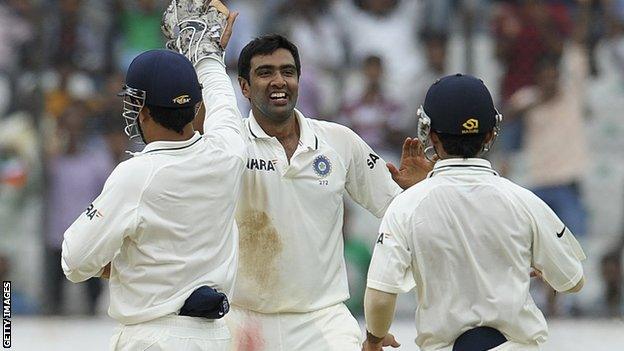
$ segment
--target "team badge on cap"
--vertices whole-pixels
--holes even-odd
[[[187,103],[190,102],[191,99],[189,95],[185,94],[183,95],[181,95],[173,99],[173,102],[177,104],[182,105]]]
[[[461,132],[462,134],[466,134],[479,133],[479,122],[478,120],[474,118],[470,118],[463,123],[462,126],[463,127]]]
[[[329,175],[331,171],[332,167],[331,163],[327,157],[323,155],[317,156],[313,163],[313,169],[316,174],[320,177],[325,177]]]

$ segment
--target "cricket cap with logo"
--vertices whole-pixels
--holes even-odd
[[[145,105],[149,105],[168,108],[181,108],[194,106],[202,100],[201,86],[192,63],[183,55],[170,50],[158,49],[144,52],[136,57],[130,65],[127,71],[125,83],[127,87],[140,90],[145,92]]]
[[[492,96],[482,80],[470,75],[454,74],[438,79],[428,90],[422,108],[431,121],[431,130],[436,132],[457,135],[470,135],[488,133],[497,125],[497,116],[499,115],[494,106]]]

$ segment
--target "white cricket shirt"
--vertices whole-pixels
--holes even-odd
[[[349,296],[343,249],[343,197],[346,192],[359,204],[378,217],[382,216],[390,202],[402,190],[391,178],[383,160],[359,137],[348,128],[334,123],[305,118],[299,111],[295,112],[300,128],[299,144],[289,163],[284,150],[277,138],[268,136],[259,125],[252,114],[246,121],[250,141],[243,181],[243,190],[237,214],[240,236],[240,257],[236,286],[232,302],[241,307],[263,313],[314,311],[346,300]]]
[[[74,282],[83,281],[98,274],[107,263],[112,261],[109,315],[123,324],[140,323],[179,311],[187,297],[198,287],[208,285],[229,295],[232,289],[236,272],[238,235],[234,215],[241,184],[241,176],[244,169],[246,140],[243,136],[243,122],[236,106],[234,91],[222,65],[215,60],[203,60],[198,67],[198,74],[203,87],[203,97],[206,108],[205,136],[196,133],[187,141],[160,141],[149,143],[143,151],[118,166],[109,177],[102,192],[66,232],[62,250],[62,266],[67,278]]]
[[[481,325],[497,328],[511,341],[524,344],[543,343],[547,338],[547,328],[545,320],[529,293],[531,266],[543,272],[544,279],[558,291],[568,290],[579,282],[583,274],[581,262],[586,257],[576,239],[547,205],[531,192],[497,175],[485,159],[448,159],[437,162],[427,179],[417,184],[398,196],[390,206],[382,222],[368,276],[367,287],[391,293],[407,292],[416,285],[418,298],[416,321],[418,334],[416,342],[423,351],[447,349],[462,332]]]

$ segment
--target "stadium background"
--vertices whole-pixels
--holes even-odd
[[[300,48],[303,68],[298,108],[309,116],[343,123],[356,131],[386,159],[396,161],[403,137],[415,134],[415,112],[429,85],[439,76],[460,71],[481,77],[494,93],[497,105],[507,118],[503,133],[490,157],[496,168],[513,180],[564,203],[562,210],[578,222],[576,233],[588,255],[586,288],[576,296],[554,295],[535,281],[532,294],[551,322],[552,337],[545,350],[616,350],[624,347],[622,248],[624,241],[624,0],[521,0],[515,1],[445,0],[229,0],[228,6],[241,12],[226,58],[232,70],[240,50],[250,39],[263,33],[278,32],[288,35]],[[13,347],[17,350],[104,350],[114,322],[106,316],[107,289],[98,281],[74,285],[64,280],[58,263],[62,232],[100,190],[104,180],[115,165],[128,157],[124,150],[137,150],[122,133],[121,102],[114,94],[122,87],[124,70],[137,53],[164,45],[158,27],[165,0],[4,0],[0,2],[0,277],[13,282]],[[352,296],[348,306],[360,316],[365,273],[378,221],[348,201],[345,231],[347,260]],[[557,62],[561,80],[556,86],[560,94],[576,94],[579,110],[553,109],[546,115],[536,104],[519,112],[517,108],[545,84],[539,75],[546,62]],[[406,350],[415,349],[413,321],[414,297],[401,296],[396,327]],[[530,159],[548,154],[552,159],[535,171]],[[552,141],[548,150],[535,148],[535,139]],[[249,109],[247,102],[239,98],[243,116]],[[570,170],[566,177],[554,176],[562,167]],[[578,47],[584,47],[580,62],[573,54]],[[580,63],[587,62],[587,75],[583,75]],[[566,206],[579,200],[583,207]]]

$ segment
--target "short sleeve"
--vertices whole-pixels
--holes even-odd
[[[558,291],[565,291],[571,289],[579,282],[583,275],[582,261],[586,259],[584,252],[573,234],[557,216],[542,200],[534,195],[530,210],[533,222],[533,251],[532,266],[542,272],[543,279]]]
[[[386,166],[386,162],[377,154],[356,134],[346,127],[347,135],[346,141],[350,143],[347,149],[351,152],[347,155],[348,163],[346,186],[347,191],[354,201],[369,211],[377,217],[382,217],[390,203],[402,190],[392,179],[391,175]]]
[[[406,224],[398,222],[396,213],[390,208],[385,215],[380,226],[379,234],[376,240],[373,256],[370,264],[367,281],[367,287],[390,293],[404,293],[409,291],[415,287],[415,283],[411,267],[412,259],[405,230]]]

